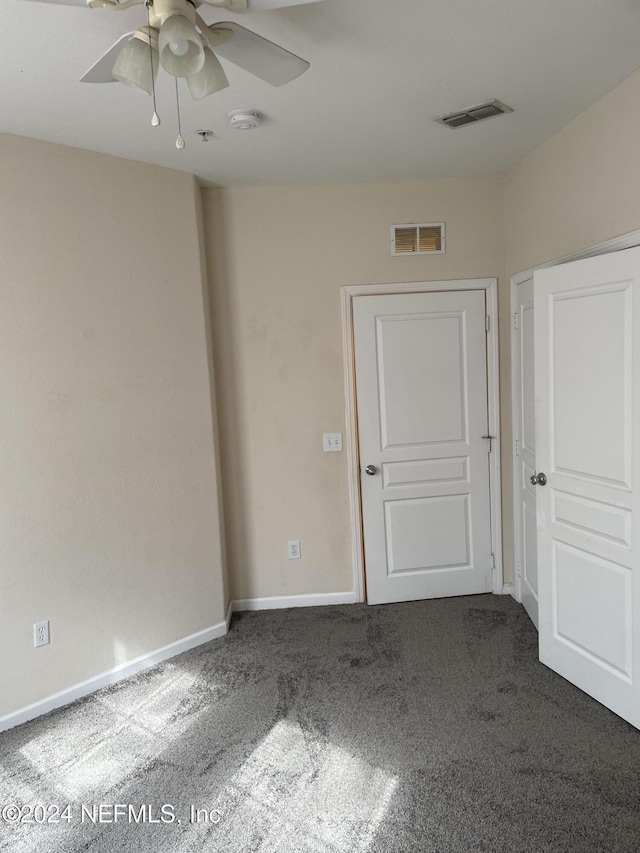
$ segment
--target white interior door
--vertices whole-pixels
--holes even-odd
[[[638,534],[640,482],[640,395],[634,388],[640,381],[640,249],[631,249],[536,272],[534,278],[535,328],[536,456],[539,477],[546,475],[547,483],[537,485],[540,660],[635,726],[640,727],[640,538]]]
[[[371,604],[492,591],[492,570],[489,477],[487,426],[487,400],[485,292],[481,290],[354,297],[353,306],[357,400],[367,600]]]
[[[516,299],[516,327],[514,334],[516,339],[515,360],[516,377],[515,390],[515,462],[517,543],[516,568],[520,582],[520,599],[536,628],[538,625],[537,529],[536,514],[536,487],[531,482],[531,476],[536,472],[535,443],[534,345],[533,279],[529,279],[518,285]]]

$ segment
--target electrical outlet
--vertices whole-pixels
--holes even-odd
[[[342,452],[342,433],[328,433],[323,435],[323,450],[326,452]]]
[[[288,543],[288,557],[290,560],[295,559],[301,559],[300,540],[289,540]]]
[[[44,621],[34,624],[34,647],[38,647],[46,645],[50,643],[49,628],[49,621]]]

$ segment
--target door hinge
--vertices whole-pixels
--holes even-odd
[[[492,553],[491,556],[491,570],[494,571],[496,570],[496,565],[495,554]]]
[[[515,440],[514,445],[515,453],[516,457],[520,455],[520,442],[519,440]]]
[[[490,315],[485,315],[485,329],[488,333],[489,332],[491,327],[491,320]]]
[[[517,330],[519,327],[519,320],[518,313],[513,313],[512,318],[512,327]]]
[[[494,436],[490,435],[483,435],[482,438],[488,440],[488,453],[492,453],[492,443],[494,439]]]
[[[521,564],[522,563],[518,562],[516,564],[516,574],[519,579],[521,576]]]

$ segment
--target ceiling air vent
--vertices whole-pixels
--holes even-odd
[[[452,129],[481,121],[490,118],[512,112],[514,110],[499,101],[494,99],[483,104],[472,107],[462,111],[436,118],[436,121]]]
[[[445,254],[445,222],[438,223],[406,224],[393,225],[391,229],[391,254],[397,256],[435,254]]]

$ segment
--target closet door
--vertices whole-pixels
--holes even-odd
[[[632,249],[535,272],[534,282],[535,342],[536,471],[539,610],[540,660],[631,723],[640,728],[640,356],[640,249]]]
[[[518,285],[516,293],[516,311],[514,317],[514,365],[516,380],[514,384],[515,432],[514,480],[516,492],[516,519],[517,540],[516,569],[519,580],[520,598],[534,625],[538,627],[538,584],[536,506],[536,486],[531,483],[531,477],[536,471],[534,370],[534,327],[533,278]]]

